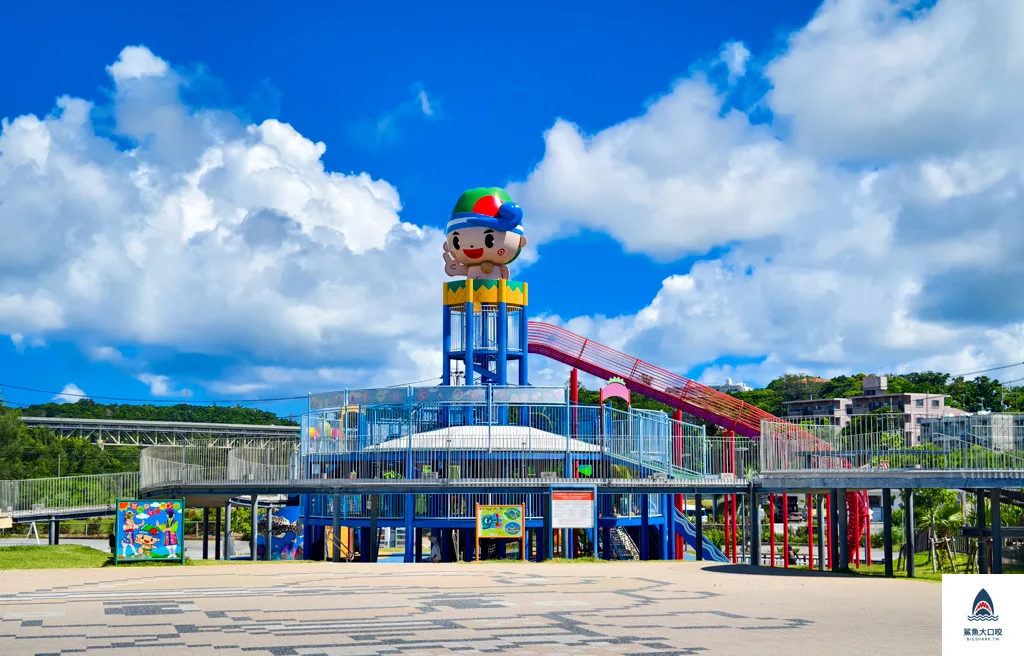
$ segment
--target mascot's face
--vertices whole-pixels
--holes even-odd
[[[158,541],[158,537],[156,536],[145,533],[137,534],[134,542],[144,548],[151,549]]]
[[[468,266],[478,265],[484,262],[502,265],[510,263],[526,243],[526,238],[514,232],[507,232],[483,227],[464,227],[447,234],[448,250],[457,261]]]

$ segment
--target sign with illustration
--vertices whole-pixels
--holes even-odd
[[[526,542],[525,507],[521,505],[486,505],[476,504],[476,559],[479,560],[479,540],[484,539],[512,539],[519,540],[521,544],[521,551],[524,562],[526,558],[525,550]]]
[[[271,533],[271,560],[302,560],[304,555],[303,528],[300,506],[287,506],[278,510],[272,514]],[[257,538],[257,558],[263,561],[266,557],[266,512],[259,516],[258,522],[259,534]]]
[[[115,562],[162,561],[173,561],[184,562],[184,530],[183,525],[184,499],[156,500],[118,499],[116,519]]]
[[[477,528],[479,536],[483,538],[513,538],[518,539],[522,537],[523,527],[523,505],[481,505],[477,504]]]

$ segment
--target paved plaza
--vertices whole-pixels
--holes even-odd
[[[646,563],[545,564],[497,563],[439,565],[335,564],[326,563],[231,565],[207,567],[134,567],[0,572],[0,654],[101,654],[107,656],[153,654],[351,655],[420,654],[663,654],[871,654],[940,653],[940,586],[934,583],[820,575],[726,565],[652,562]]]

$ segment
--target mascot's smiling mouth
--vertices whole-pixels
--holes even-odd
[[[483,256],[484,250],[483,248],[478,248],[476,249],[464,249],[463,251],[467,257],[473,259],[477,259]]]

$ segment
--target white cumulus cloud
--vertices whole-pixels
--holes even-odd
[[[0,222],[6,237],[0,241],[0,333],[90,337],[83,349],[95,359],[124,365],[124,359],[113,345],[96,349],[95,344],[129,344],[212,356],[241,365],[227,367],[222,384],[261,383],[234,379],[265,367],[316,367],[356,361],[367,371],[383,361],[394,375],[415,378],[424,370],[423,351],[436,347],[437,325],[421,320],[436,313],[437,289],[444,275],[439,255],[440,232],[401,221],[399,193],[391,184],[364,173],[338,173],[323,166],[324,144],[307,139],[291,125],[274,119],[247,125],[230,112],[187,107],[180,101],[181,78],[166,62],[142,46],[126,48],[109,68],[113,85],[114,135],[109,135],[92,121],[93,103],[81,98],[60,97],[52,114],[5,117],[0,134]],[[142,379],[159,396],[174,388],[157,370]]]
[[[61,393],[53,397],[52,400],[58,403],[74,403],[83,398],[87,398],[86,393],[79,387],[73,383],[67,383],[62,389]]]
[[[1024,213],[1024,138],[1018,119],[1024,61],[1024,7],[1016,3],[941,0],[930,8],[887,0],[836,0],[828,2],[763,70],[772,88],[760,104],[774,113],[768,124],[727,105],[727,98],[699,70],[684,77],[640,115],[588,136],[561,119],[547,132],[545,158],[514,191],[530,209],[537,242],[542,243],[585,229],[603,231],[631,250],[662,258],[703,254],[715,246],[725,251],[664,280],[658,294],[633,315],[577,317],[564,322],[569,328],[677,371],[701,371],[709,383],[728,377],[763,382],[790,370],[825,374],[915,369],[965,370],[1024,359],[1024,304],[1021,217]]]

